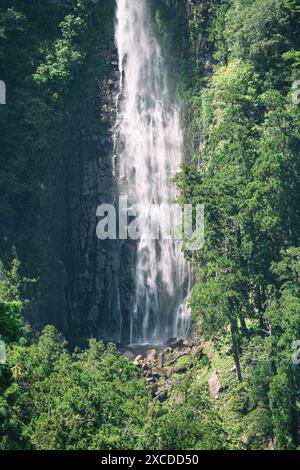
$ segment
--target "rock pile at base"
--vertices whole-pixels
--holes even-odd
[[[136,366],[141,370],[142,375],[145,379],[152,387],[153,398],[162,402],[168,398],[168,394],[171,388],[182,379],[180,375],[185,373],[193,367],[193,362],[201,358],[203,353],[203,346],[195,343],[191,340],[185,340],[173,338],[166,343],[162,349],[158,349],[152,348],[134,357],[130,351],[126,351],[123,355],[131,359]],[[187,361],[180,361],[179,359],[187,357]]]

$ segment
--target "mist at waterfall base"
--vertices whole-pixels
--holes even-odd
[[[183,140],[178,110],[169,97],[165,66],[158,41],[156,37],[147,0],[117,0],[116,25],[116,45],[118,50],[120,78],[119,91],[117,99],[117,119],[114,134],[115,147],[114,154],[114,170],[119,194],[127,196],[130,204],[172,204],[176,199],[176,192],[172,179],[178,170],[182,157]],[[182,253],[182,242],[177,240],[154,240],[141,238],[136,244],[136,261],[134,275],[134,298],[130,313],[130,345],[163,344],[170,338],[187,338],[190,327],[190,311],[186,305],[190,286],[190,268]]]

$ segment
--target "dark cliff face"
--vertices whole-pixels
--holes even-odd
[[[113,140],[112,129],[114,125],[116,112],[115,106],[119,78],[117,53],[114,42],[114,15],[112,10],[109,20],[97,36],[98,44],[93,55],[87,64],[90,70],[82,85],[83,95],[78,103],[71,101],[68,106],[61,141],[53,143],[53,166],[49,168],[48,185],[42,196],[39,226],[38,271],[39,278],[38,289],[28,310],[27,315],[33,325],[39,328],[48,323],[53,323],[71,340],[77,342],[92,336],[118,341],[120,337],[119,278],[119,245],[117,241],[100,241],[96,236],[96,210],[101,203],[114,203],[117,196],[112,172]]]
[[[106,36],[107,43],[99,47],[98,57],[104,59],[106,66],[95,69],[95,75],[87,85],[87,99],[82,108],[79,115],[75,115],[71,124],[70,134],[72,145],[66,158],[66,172],[65,191],[67,208],[65,241],[66,257],[65,267],[68,281],[66,287],[66,310],[67,330],[72,332],[72,336],[79,337],[94,336],[118,340],[120,327],[118,283],[119,248],[117,241],[100,241],[96,236],[96,211],[99,204],[115,203],[116,193],[112,164],[113,147],[112,130],[115,120],[115,103],[118,86],[118,66],[114,44],[113,33]]]

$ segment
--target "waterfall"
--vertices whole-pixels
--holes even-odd
[[[183,141],[178,110],[169,97],[165,67],[160,47],[153,28],[151,14],[146,0],[117,0],[116,27],[116,42],[119,58],[120,86],[118,98],[118,113],[115,134],[115,171],[120,194],[128,195],[129,204],[173,204],[176,198],[176,191],[171,179],[176,173],[182,160],[182,149]],[[130,313],[130,343],[135,344],[160,344],[172,337],[187,337],[190,323],[190,311],[185,305],[189,287],[189,265],[185,261],[181,251],[182,241],[167,239],[154,240],[141,238],[137,243],[137,257],[134,283],[135,287],[134,300]]]

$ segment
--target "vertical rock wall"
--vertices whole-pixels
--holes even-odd
[[[89,59],[89,70],[82,88],[83,94],[78,101],[70,100],[66,114],[66,119],[60,141],[53,143],[52,165],[49,169],[48,184],[45,189],[42,202],[43,210],[40,218],[38,238],[39,242],[39,258],[36,262],[39,274],[38,292],[35,294],[27,313],[30,322],[39,329],[48,323],[54,324],[73,342],[79,344],[90,336],[120,341],[121,320],[119,304],[119,245],[117,241],[99,241],[96,236],[96,211],[99,204],[106,203],[114,203],[117,196],[113,175],[112,161],[113,151],[113,137],[112,130],[115,123],[116,111],[115,107],[119,81],[118,62],[114,41],[114,14],[99,32],[94,56]]]

